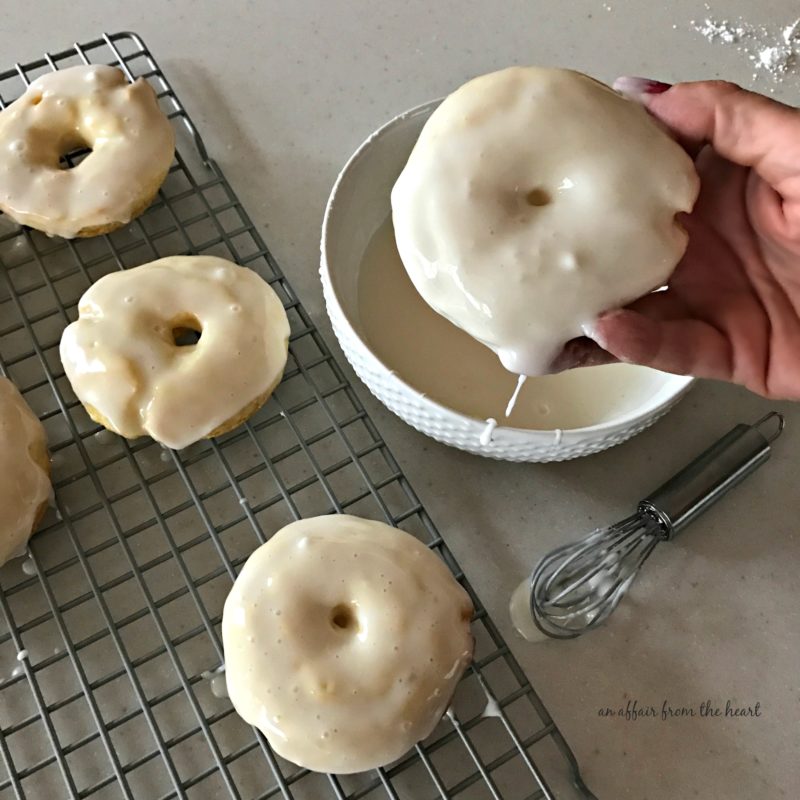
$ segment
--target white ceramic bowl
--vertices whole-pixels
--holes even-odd
[[[416,429],[443,443],[477,454],[505,460],[539,462],[565,460],[597,452],[623,442],[651,425],[673,407],[690,387],[692,378],[665,375],[660,388],[634,411],[593,426],[559,431],[497,427],[489,445],[481,445],[480,437],[486,426],[486,422],[456,412],[426,397],[410,386],[374,355],[361,336],[358,308],[358,276],[363,255],[372,235],[390,214],[390,192],[425,122],[440,101],[433,101],[399,115],[372,134],[351,157],[338,177],[328,201],[322,229],[321,250],[321,278],[327,310],[336,336],[348,360],[372,393],[392,411]]]

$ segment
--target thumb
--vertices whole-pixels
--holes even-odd
[[[731,380],[731,358],[728,340],[715,328],[700,319],[658,319],[630,309],[623,309],[605,313],[586,332],[601,348],[623,362],[633,363],[670,373],[725,380]]]
[[[620,78],[613,84],[616,90],[642,103],[652,115],[661,121],[693,149],[708,143],[724,158],[739,165],[751,167],[768,183],[780,191],[780,182],[797,176],[800,159],[800,110],[744,89],[732,83],[721,81],[705,81],[681,83],[672,86],[640,78]]]

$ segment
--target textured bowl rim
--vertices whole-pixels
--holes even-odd
[[[337,175],[326,204],[322,225],[320,245],[320,275],[323,285],[327,310],[328,303],[335,302],[340,319],[347,325],[347,333],[355,339],[376,367],[389,375],[407,391],[415,396],[420,403],[450,417],[455,422],[467,425],[485,425],[487,420],[462,413],[432,399],[412,386],[390,367],[380,360],[356,329],[350,317],[345,311],[331,276],[333,272],[328,250],[328,241],[332,216],[338,203],[341,185],[354,165],[361,160],[378,139],[395,126],[417,115],[431,112],[442,102],[443,97],[422,103],[396,115],[378,127],[365,138],[347,160]],[[627,427],[630,423],[655,415],[673,405],[690,390],[696,379],[692,377],[672,374],[676,387],[664,395],[660,402],[651,406],[641,405],[635,409],[613,419],[582,427],[558,429],[517,428],[499,423],[495,431],[512,433],[533,438],[542,436],[551,437],[559,429],[564,437],[583,437],[607,433]]]

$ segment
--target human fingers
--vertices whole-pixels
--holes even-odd
[[[600,317],[588,332],[599,347],[624,362],[634,363],[671,373],[725,380],[731,380],[731,356],[729,342],[723,334],[711,325],[701,320],[687,318],[679,319],[657,319],[629,308],[610,312]]]
[[[800,177],[800,110],[724,81],[704,81],[681,83],[672,86],[642,78],[621,78],[614,83],[615,89],[640,102],[658,119],[668,126],[695,153],[704,144],[709,144],[723,157],[742,166],[752,167],[761,177],[780,192],[785,182]]]
[[[625,308],[639,313],[656,320],[667,320],[685,318],[690,314],[685,302],[680,296],[669,289],[649,293],[629,304]]]
[[[590,337],[594,330],[594,325],[586,325],[587,336],[578,337],[567,342],[562,350],[551,364],[549,372],[555,373],[578,367],[595,366],[619,362],[619,358],[604,349]],[[627,308],[657,320],[664,320],[685,317],[687,313],[685,303],[675,294],[667,290],[651,293],[633,302]]]

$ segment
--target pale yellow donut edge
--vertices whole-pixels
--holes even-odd
[[[28,449],[32,459],[43,471],[49,480],[51,479],[51,463],[48,449],[45,441],[40,442],[32,442]],[[44,500],[37,509],[34,515],[34,519],[29,536],[29,539],[36,532],[47,510],[49,502]]]
[[[142,192],[136,203],[132,205],[132,209],[125,219],[120,219],[114,222],[110,222],[105,225],[83,228],[75,234],[75,238],[89,238],[109,233],[124,226],[145,213],[155,199],[169,172],[169,167],[165,172],[154,181],[152,188],[148,188],[148,192]]]
[[[200,441],[222,435],[236,428],[245,422],[259,410],[269,399],[283,379],[284,367],[273,382],[264,393],[249,403],[233,416],[201,438]],[[83,407],[92,420],[114,434],[125,437],[96,409],[88,403],[82,403]],[[287,356],[288,354],[288,338],[285,342]]]
[[[41,437],[28,442],[27,450],[32,460],[42,471],[50,483],[52,474],[50,457],[46,439],[46,435],[43,426],[22,397],[25,410],[35,419],[39,425]],[[46,513],[50,501],[46,499],[40,503],[34,512],[30,529],[24,539],[23,547],[37,531]],[[18,555],[13,555],[4,559],[0,556],[0,566]]]
[[[89,238],[109,233],[124,226],[143,214],[149,207],[157,195],[169,172],[169,167],[146,191],[141,193],[132,206],[129,214],[120,215],[118,220],[98,226],[90,226],[80,229],[73,238]],[[46,233],[47,221],[43,217],[41,223],[27,215],[25,221],[15,216],[14,210],[0,200],[0,211],[18,224]]]

